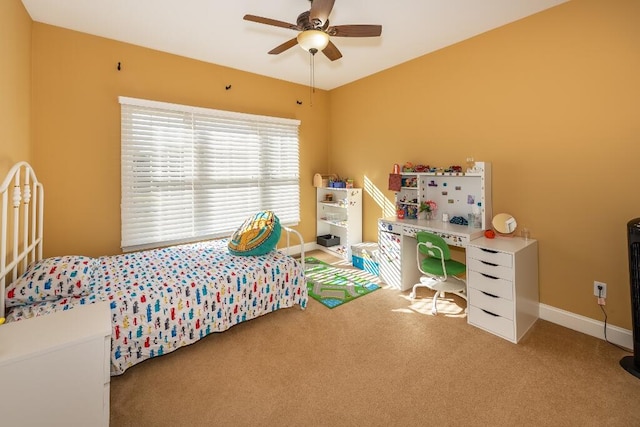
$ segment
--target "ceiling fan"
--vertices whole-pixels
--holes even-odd
[[[244,16],[244,20],[280,27],[299,31],[298,36],[285,42],[268,52],[270,54],[279,54],[298,44],[313,55],[321,50],[332,62],[340,58],[342,54],[335,45],[331,42],[330,37],[376,37],[381,35],[382,25],[344,25],[330,26],[328,18],[336,0],[311,0],[310,10],[301,13],[297,18],[296,24],[248,14]]]

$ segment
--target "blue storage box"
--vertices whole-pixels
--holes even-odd
[[[379,275],[379,265],[377,261],[378,245],[375,243],[365,242],[351,246],[352,258],[352,265],[355,267],[374,275]]]

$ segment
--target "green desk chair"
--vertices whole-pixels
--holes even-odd
[[[410,296],[411,300],[416,298],[416,289],[419,287],[426,287],[435,291],[433,298],[432,311],[433,316],[437,314],[437,299],[439,295],[442,299],[446,292],[456,294],[467,301],[465,280],[456,276],[466,272],[466,268],[465,264],[451,259],[449,247],[441,236],[427,232],[418,232],[416,235],[417,244],[416,249],[416,256],[418,268],[423,275],[420,279],[420,283],[414,285]]]

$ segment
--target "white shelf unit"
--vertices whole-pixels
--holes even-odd
[[[109,426],[110,391],[111,315],[108,301],[91,304],[30,319],[0,325],[0,377],[2,381],[0,392],[3,426]]]
[[[400,191],[396,193],[396,208],[400,208],[405,210],[405,215],[407,219],[415,219],[418,212],[419,204],[421,199],[421,195],[419,189],[420,174],[418,173],[407,172],[401,174],[401,179],[402,185]]]
[[[324,246],[317,243],[317,248],[351,262],[351,246],[362,242],[362,188],[335,188],[319,187],[317,191],[317,206],[316,210],[317,218],[317,236],[324,236],[329,235],[338,237],[341,243],[331,246]],[[329,201],[327,195],[331,196]]]
[[[450,219],[456,216],[461,216],[468,220],[468,215],[472,213],[474,205],[480,204],[480,210],[482,222],[481,229],[490,229],[492,215],[491,174],[491,164],[487,162],[476,162],[475,171],[471,172],[402,172],[401,176],[402,184],[400,191],[396,192],[396,207],[405,210],[405,219],[418,219],[419,205],[422,201],[433,200],[437,205],[436,218],[433,220],[441,220],[442,214],[447,213]]]

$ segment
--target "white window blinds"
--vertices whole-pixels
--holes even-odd
[[[299,221],[299,163],[298,120],[260,116],[121,97],[121,195],[122,247],[126,251],[229,235],[250,215],[260,210],[273,210],[284,225],[296,225]]]

